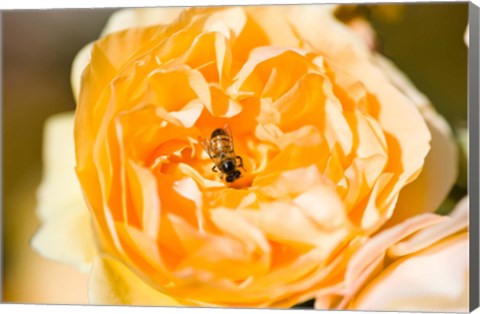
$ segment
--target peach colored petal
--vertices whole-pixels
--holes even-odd
[[[464,197],[456,206],[454,210],[449,214],[450,219],[438,224],[430,226],[417,232],[416,234],[405,240],[400,242],[389,248],[388,253],[390,257],[396,257],[410,254],[421,250],[434,244],[444,238],[467,228],[468,226],[469,202],[468,197]]]
[[[231,210],[223,208],[218,208],[211,211],[211,218],[215,225],[226,234],[232,236],[245,243],[247,250],[252,251],[256,248],[258,248],[266,255],[270,253],[270,245],[262,232],[256,228],[240,215]]]
[[[149,285],[144,282],[138,277],[128,268],[117,260],[107,257],[103,257],[97,256],[93,263],[89,283],[89,299],[92,304],[103,305],[119,305],[123,304],[138,305],[177,306],[182,304],[178,301],[154,289]]]
[[[325,185],[316,185],[298,196],[293,201],[293,203],[299,206],[303,212],[324,230],[333,231],[337,228],[340,228],[348,226],[348,224],[345,213],[345,206],[333,187],[329,187]]]
[[[323,221],[319,222],[312,219],[306,214],[311,208],[308,207],[303,210],[296,205],[290,203],[277,201],[262,205],[261,203],[259,211],[240,210],[238,211],[245,219],[265,233],[266,237],[271,240],[300,250],[307,250],[316,247],[323,253],[320,258],[327,258],[336,247],[349,235],[349,229],[343,226],[338,226],[333,230],[329,230],[323,227],[327,223]],[[335,209],[329,208],[334,213]],[[302,230],[301,234],[297,230]]]
[[[407,311],[441,311],[468,312],[468,284],[469,280],[468,255],[468,233],[463,233],[442,241],[424,250],[399,260],[385,269],[375,280],[370,283],[352,303],[348,308],[358,310]]]
[[[420,110],[426,121],[432,137],[431,144],[431,149],[426,158],[424,167],[418,178],[404,189],[402,190],[394,215],[388,225],[392,225],[416,214],[427,212],[434,212],[445,198],[455,183],[458,173],[458,156],[457,147],[451,129],[443,117],[436,113],[426,96],[419,92],[408,79],[404,74],[399,71],[393,63],[380,55],[376,55],[375,60],[395,86],[411,99]]]
[[[44,256],[73,265],[83,271],[88,271],[93,257],[97,249],[94,238],[92,225],[74,169],[75,161],[74,157],[73,128],[73,113],[69,112],[51,117],[46,121],[44,133],[44,144],[43,157],[44,167],[43,180],[37,192],[38,205],[36,211],[43,224],[32,239],[32,246]]]
[[[345,294],[338,308],[343,308],[361,287],[377,267],[376,266],[383,258],[387,249],[395,243],[417,231],[430,225],[439,223],[446,218],[431,214],[424,214],[412,218],[402,223],[384,231],[370,239],[353,255],[349,262],[345,275],[345,285],[346,289]]]
[[[309,165],[307,166],[283,171],[279,174],[257,178],[256,185],[259,186],[259,191],[265,195],[272,199],[280,199],[286,196],[298,195],[309,188],[316,185],[328,182],[326,178],[323,177],[315,165]]]
[[[449,218],[431,214],[424,214],[412,218],[400,224],[381,232],[369,240],[352,258],[346,274],[346,282],[354,282],[357,275],[368,264],[369,260],[373,259],[375,255],[382,254],[393,244],[419,230],[433,224],[437,224]]]

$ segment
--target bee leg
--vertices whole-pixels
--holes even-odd
[[[240,156],[236,156],[236,159],[240,160],[239,161],[238,167],[239,167],[245,170],[245,168],[243,166],[243,160]]]
[[[213,173],[214,172],[217,172],[217,168],[215,164],[212,168]]]

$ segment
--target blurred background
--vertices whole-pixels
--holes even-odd
[[[97,38],[113,9],[58,10],[5,11],[1,12],[2,30],[2,49],[3,171],[3,211],[2,216],[3,261],[2,302],[15,303],[38,303],[81,304],[87,302],[86,291],[87,275],[79,273],[71,267],[45,259],[30,248],[29,241],[40,224],[35,213],[36,199],[36,189],[40,182],[42,174],[42,162],[41,158],[43,126],[46,118],[56,113],[74,110],[75,106],[70,85],[70,74],[71,64],[76,54],[84,45]],[[378,49],[395,63],[432,102],[436,108],[448,121],[454,132],[467,125],[467,50],[463,38],[468,19],[468,3],[433,3],[429,4],[397,4],[359,5],[346,8],[340,12],[342,18],[347,20],[358,15],[368,19],[377,33]],[[452,191],[452,196],[465,194],[466,179],[460,177],[457,185]]]

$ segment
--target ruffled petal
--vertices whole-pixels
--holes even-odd
[[[430,246],[446,237],[466,229],[468,226],[469,202],[468,197],[464,197],[457,205],[450,215],[449,214],[450,219],[438,224],[430,226],[418,232],[414,235],[405,240],[400,242],[389,248],[388,252],[390,257],[397,257],[407,255],[421,250]]]
[[[455,183],[458,173],[458,153],[456,144],[451,130],[445,119],[435,111],[426,96],[419,92],[408,79],[405,75],[398,70],[393,63],[380,55],[376,55],[375,60],[395,86],[411,99],[414,104],[418,107],[426,122],[432,136],[431,143],[431,148],[426,158],[422,171],[416,180],[404,188],[400,194],[398,203],[393,216],[387,225],[392,225],[420,213],[431,212],[436,211],[448,194]]]
[[[348,308],[357,310],[394,311],[422,311],[445,312],[468,312],[469,280],[469,260],[468,256],[469,248],[468,233],[463,233],[442,241],[424,250],[401,259],[391,265],[366,287]]]
[[[429,214],[424,214],[412,218],[402,223],[382,232],[370,239],[351,257],[345,273],[345,290],[343,298],[338,307],[342,308],[347,305],[350,300],[373,274],[377,270],[384,258],[387,249],[397,242],[421,229],[431,225],[437,224],[446,219],[440,216]]]

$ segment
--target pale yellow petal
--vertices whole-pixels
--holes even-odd
[[[127,267],[123,264],[112,258],[97,256],[94,261],[90,276],[88,293],[90,303],[97,305],[139,305],[162,306],[177,306],[181,304],[178,301],[154,289],[137,276]]]
[[[75,164],[73,136],[73,123],[74,113],[70,112],[53,116],[46,121],[44,134],[43,163],[43,178],[37,193],[37,199],[38,203],[36,211],[41,221],[41,226],[32,240],[33,247],[43,255],[49,258],[67,263],[76,267],[83,271],[88,270],[90,264],[96,248],[90,216],[83,197],[74,169]]]
[[[74,170],[75,162],[73,132],[73,126],[74,112],[68,112],[55,115],[51,117],[45,122],[43,138],[43,170],[42,181],[37,193],[38,204],[37,207],[37,212],[41,219],[46,219],[55,215],[60,212],[65,210],[65,205],[83,203],[82,193]]]
[[[67,264],[72,265],[83,272],[87,272],[90,268],[93,258],[97,251],[94,238],[90,214],[85,210],[72,210],[72,207],[66,207],[67,210],[59,213],[43,222],[33,238],[31,244],[36,251],[47,258]],[[83,208],[85,204],[81,204]]]
[[[446,312],[468,312],[468,286],[469,282],[468,233],[464,233],[445,240],[425,250],[402,259],[389,266],[384,272],[368,285],[348,308],[357,310],[394,311],[423,311]]]

